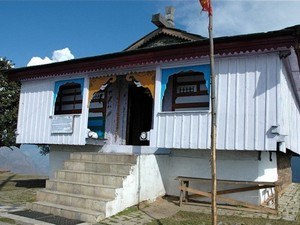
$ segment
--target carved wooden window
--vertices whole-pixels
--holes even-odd
[[[88,124],[88,128],[92,131],[97,133],[98,137],[98,138],[102,139],[104,138],[105,128],[106,108],[107,100],[106,95],[106,91],[104,90],[105,91],[100,90],[94,94],[91,100],[89,107]]]
[[[59,91],[58,91],[55,103],[55,106],[54,115],[73,114],[81,114],[82,110],[82,100],[81,85],[77,83],[67,83],[59,87]]]
[[[199,72],[190,72],[186,73],[180,73],[173,76],[172,99],[172,111],[179,111],[194,110],[209,109],[209,96],[206,84],[206,81],[203,73]]]

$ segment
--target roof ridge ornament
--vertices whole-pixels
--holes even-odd
[[[151,22],[157,26],[157,27],[161,28],[165,27],[170,28],[175,28],[174,17],[175,8],[172,6],[168,6],[166,7],[165,8],[165,16],[161,15],[160,13],[152,15],[152,19]]]

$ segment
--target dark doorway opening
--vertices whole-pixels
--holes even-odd
[[[149,141],[141,141],[140,138],[141,133],[144,132],[150,131],[152,125],[153,105],[153,99],[150,92],[148,88],[138,87],[134,84],[130,84],[128,91],[128,112],[127,141],[127,145],[149,145]]]

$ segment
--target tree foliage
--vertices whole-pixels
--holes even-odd
[[[13,146],[17,146],[15,140],[16,140],[17,118],[19,101],[20,87],[20,82],[10,81],[8,79],[7,74],[5,74],[5,70],[13,68],[13,63],[9,60],[5,58],[0,58],[0,147],[5,146],[9,147]]]

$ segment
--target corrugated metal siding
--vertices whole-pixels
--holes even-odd
[[[205,149],[209,148],[210,144],[210,117],[208,113],[190,112],[172,112],[168,113],[158,113],[158,131],[157,141],[158,147],[174,148],[199,149]]]
[[[279,64],[279,58],[277,54],[263,54],[244,57],[233,57],[220,59],[216,61],[215,69],[217,76],[217,148],[229,150],[276,150],[276,139],[274,135],[270,135],[270,127],[277,124],[277,96]],[[158,113],[158,131],[157,139],[158,147],[204,149],[210,148],[210,114],[195,112],[191,113],[187,112],[175,113]]]
[[[216,66],[218,86],[217,127],[217,149],[255,150],[276,150],[276,141],[270,133],[270,127],[277,124],[277,90],[279,81],[277,80],[279,68],[279,58],[277,54],[265,54],[261,55],[251,56],[240,58],[225,58],[218,61]]]
[[[281,82],[281,88],[280,93],[281,91],[280,106],[279,104],[281,114],[280,121],[280,134],[287,135],[285,139],[286,147],[294,152],[300,154],[300,134],[299,130],[300,122],[300,117],[299,108],[298,108],[295,94],[293,90],[287,74],[288,74],[283,64],[280,76]]]
[[[27,81],[22,82],[18,121],[18,130],[17,143],[46,144],[55,144],[84,145],[85,143],[87,120],[87,109],[86,105],[87,91],[87,78],[85,82],[82,114],[74,117],[74,121],[73,134],[51,134],[51,121],[50,117],[53,113],[53,102],[54,80],[46,79],[41,80]]]

